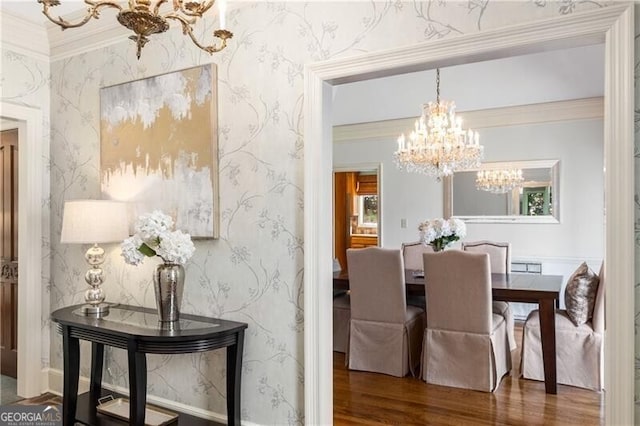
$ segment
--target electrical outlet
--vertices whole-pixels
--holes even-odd
[[[406,228],[407,226],[407,220],[404,218],[402,218],[401,221],[401,228]]]

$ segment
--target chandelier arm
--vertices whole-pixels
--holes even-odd
[[[441,69],[437,68],[436,73],[436,103],[439,104],[440,104],[440,70]]]
[[[220,45],[203,46],[194,36],[192,26],[193,20],[190,20],[175,13],[164,15],[164,18],[176,20],[180,22],[183,30],[183,34],[188,35],[196,46],[205,51],[211,54],[220,51],[226,47],[227,43],[227,39],[232,38],[233,34],[229,30],[219,29],[214,31],[213,35],[221,40]]]
[[[158,0],[153,9],[153,13],[156,15],[160,14],[159,13],[159,10],[160,6],[168,1],[169,0]],[[132,0],[130,0],[131,3]]]
[[[186,8],[183,0],[174,0],[174,11],[179,12],[189,17],[201,17],[206,12],[215,4],[215,0],[209,0],[197,2],[195,1],[191,1],[187,3],[188,7]]]
[[[65,20],[60,16],[56,19],[50,15],[49,10],[50,7],[54,7],[60,4],[59,0],[39,0],[37,1],[43,5],[43,14],[52,22],[60,26],[63,30],[69,28],[76,28],[85,24],[93,18],[98,19],[99,17],[99,9],[104,7],[115,8],[121,11],[122,7],[117,2],[107,1],[99,1],[83,0],[89,6],[87,10],[87,15],[81,20],[75,23],[71,23]]]
[[[80,27],[93,18],[99,19],[101,8],[114,8],[118,10],[117,20],[122,25],[136,34],[129,37],[137,44],[137,57],[140,58],[142,48],[149,40],[148,35],[165,32],[169,29],[168,19],[177,20],[182,26],[183,34],[188,35],[196,46],[210,54],[220,51],[226,47],[228,39],[232,38],[233,34],[229,30],[221,29],[214,31],[213,36],[218,38],[222,41],[217,45],[204,46],[198,41],[193,33],[193,26],[199,18],[215,4],[215,0],[192,1],[172,0],[174,11],[161,15],[159,8],[169,0],[128,0],[128,9],[118,0],[83,0],[87,6],[86,15],[79,22],[69,22],[59,16],[56,18],[51,15],[50,8],[60,5],[60,0],[37,0],[43,7],[43,14],[52,22],[64,29]]]
[[[179,21],[183,28],[183,33],[186,34],[185,25],[189,27],[189,28],[196,23],[198,17],[183,16],[178,10],[173,12],[169,12],[161,16],[165,19],[171,19]]]

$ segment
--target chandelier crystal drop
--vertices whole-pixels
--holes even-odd
[[[169,0],[155,0],[152,5],[152,0],[128,0],[127,6],[118,1],[102,0],[83,0],[87,6],[86,15],[79,21],[75,23],[68,22],[61,17],[54,18],[50,14],[49,8],[60,5],[60,0],[37,0],[43,7],[43,14],[52,22],[58,25],[64,30],[68,28],[77,28],[87,23],[92,18],[99,19],[101,8],[113,8],[118,9],[117,19],[119,23],[136,34],[128,37],[137,44],[137,58],[140,58],[141,50],[149,40],[147,36],[168,31],[170,20],[176,21],[181,25],[183,34],[189,36],[195,45],[210,54],[217,52],[225,48],[227,44],[227,40],[233,37],[232,33],[225,29],[217,29],[212,35],[220,40],[220,44],[207,46],[200,43],[196,38],[193,32],[193,26],[200,17],[214,5],[215,0],[194,1],[172,0],[172,7],[160,12],[161,6]],[[220,3],[220,25],[224,28],[224,14],[223,3]]]
[[[406,138],[403,133],[397,140],[398,145],[397,150],[393,155],[394,161],[398,168],[411,172],[423,173],[440,179],[444,176],[452,175],[455,171],[479,167],[483,156],[484,147],[479,144],[479,134],[471,130],[463,130],[462,125],[462,119],[456,116],[454,101],[440,101],[440,70],[436,69],[436,85],[437,93],[436,102],[430,102],[422,106],[423,110],[420,118],[415,123],[415,128]]]
[[[521,169],[492,169],[488,170],[481,170],[477,172],[476,183],[476,189],[498,194],[501,194],[509,192],[515,188],[521,187],[524,181],[523,175]]]

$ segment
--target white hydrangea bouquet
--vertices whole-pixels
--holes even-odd
[[[448,219],[438,218],[420,223],[418,228],[420,232],[420,241],[426,245],[431,245],[436,252],[443,250],[452,243],[466,236],[466,225],[462,220],[453,218]]]
[[[121,245],[122,255],[126,263],[133,265],[138,265],[142,263],[145,257],[160,257],[164,263],[170,263],[184,265],[193,255],[195,248],[190,235],[179,230],[172,231],[174,225],[173,218],[156,209],[151,213],[140,215],[134,226],[135,234],[123,241]]]

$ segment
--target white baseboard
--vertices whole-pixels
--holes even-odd
[[[176,402],[163,398],[151,395],[147,395],[147,402],[152,403],[171,410],[171,409],[194,416],[204,418],[218,422],[227,423],[227,416],[222,414]],[[48,383],[48,387],[47,391],[57,395],[62,395],[63,383],[63,373],[61,370],[49,368],[50,369],[43,369],[43,374],[47,379],[43,379],[43,383]],[[129,395],[129,389],[104,383],[103,382],[102,387],[125,395]],[[79,383],[79,393],[88,392],[90,380],[86,377],[80,376]],[[243,420],[241,425],[252,426],[259,426],[258,424],[249,422]]]
[[[60,370],[51,368],[47,368],[42,370],[42,377],[43,375],[42,383],[48,387],[43,391],[52,393],[56,395],[62,396],[63,384],[63,372]],[[89,385],[90,381],[88,377],[80,376],[79,380],[78,389],[78,394],[90,391],[89,390]]]
[[[41,373],[41,378],[40,382],[41,386],[41,394],[43,394],[47,392],[49,392],[53,393],[57,395],[61,394],[51,389],[53,388],[50,384],[50,379],[49,375],[50,371],[50,368],[42,368]],[[60,377],[60,382],[62,382],[62,380]],[[61,389],[61,384],[60,387]]]

